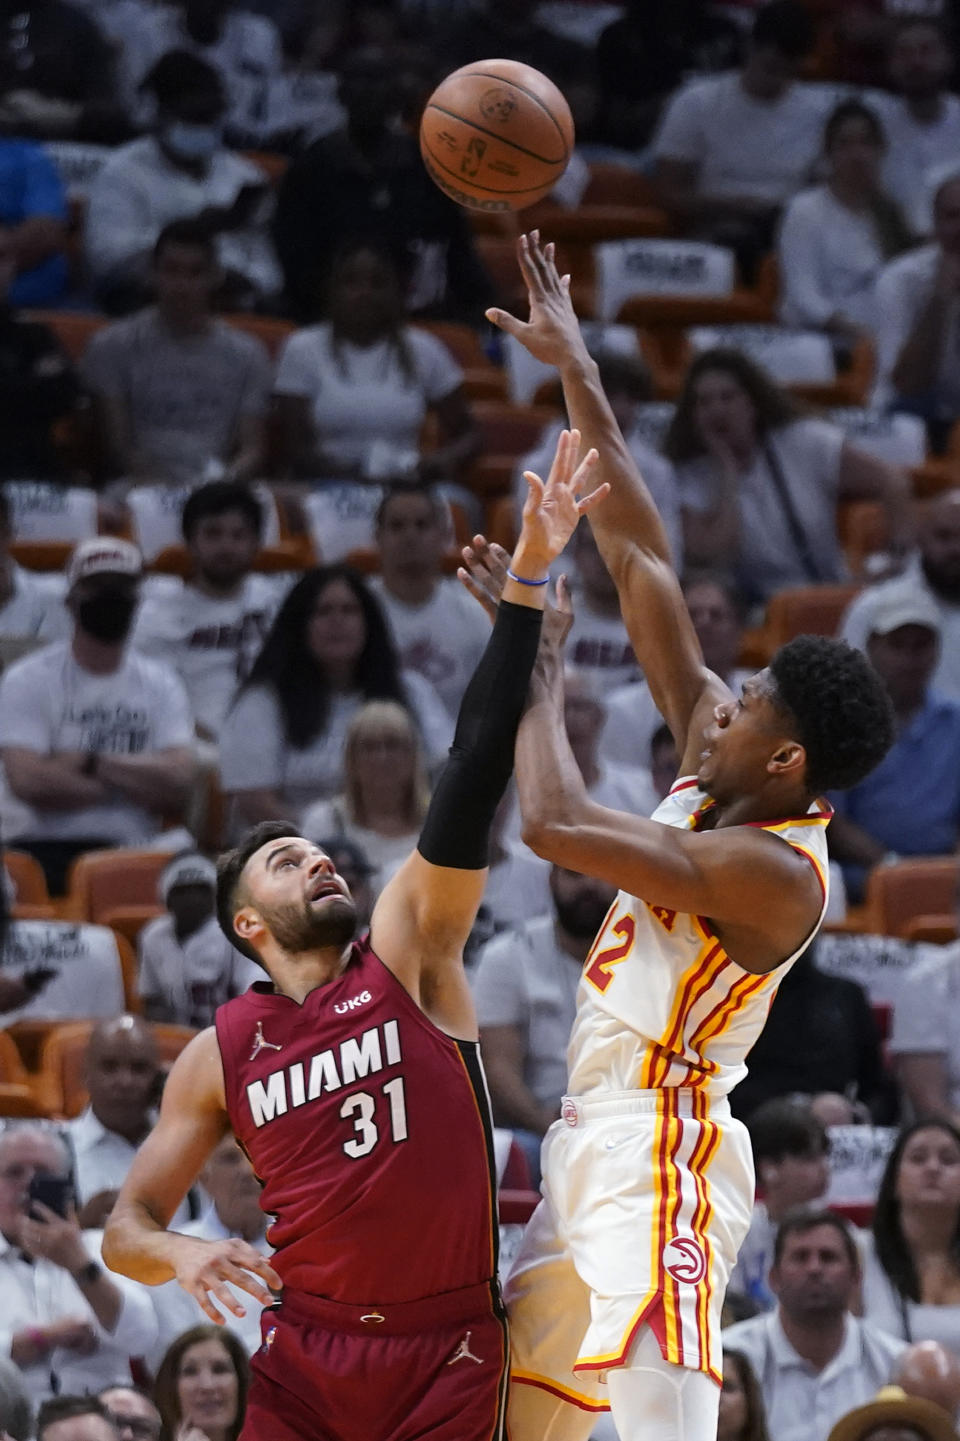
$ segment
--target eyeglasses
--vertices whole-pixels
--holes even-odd
[[[137,1418],[121,1415],[108,1410],[108,1418],[120,1434],[121,1441],[125,1441],[129,1437],[136,1441],[158,1441],[160,1430],[159,1426],[149,1418]]]

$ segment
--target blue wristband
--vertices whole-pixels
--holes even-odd
[[[508,568],[507,573],[508,578],[519,584],[530,587],[537,587],[548,584],[549,580],[549,575],[541,580],[533,580],[524,578],[517,575]]]

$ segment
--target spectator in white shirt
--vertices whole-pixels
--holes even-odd
[[[215,238],[204,221],[194,218],[173,221],[161,230],[153,250],[152,271],[157,304],[102,329],[91,340],[82,364],[83,377],[94,397],[109,467],[127,482],[189,484],[206,475],[244,482],[259,477],[265,467],[265,427],[272,377],[271,361],[262,342],[213,316],[214,296],[221,282]]]
[[[417,672],[402,670],[379,602],[356,572],[345,566],[325,566],[305,573],[286,597],[247,680],[225,721],[219,741],[223,788],[235,804],[235,822],[247,825],[300,813],[312,801],[333,797],[342,790],[344,742],[349,721],[367,700],[388,699],[409,707],[416,721],[430,767],[445,756],[453,731],[451,718],[433,688]]]
[[[956,58],[941,19],[930,8],[927,14],[908,14],[897,23],[891,39],[888,61],[889,78],[898,94],[873,96],[870,103],[878,108],[890,143],[884,166],[885,184],[901,206],[914,233],[927,236],[931,229],[931,180],[943,167],[955,165],[960,147],[960,100],[947,89]]]
[[[457,579],[442,574],[442,560],[448,547],[449,513],[439,494],[425,486],[395,486],[386,493],[377,512],[375,534],[382,572],[370,580],[371,588],[381,601],[403,666],[421,673],[434,687],[454,718],[457,714],[465,687],[487,642],[490,626]]]
[[[5,492],[0,488],[0,647],[7,661],[14,658],[16,648],[31,649],[49,629],[56,626],[61,607],[51,587],[44,585],[34,572],[23,569],[11,556],[9,548],[14,538],[9,500]]]
[[[200,218],[217,240],[219,259],[225,276],[220,295],[225,305],[243,309],[267,302],[278,294],[282,278],[266,228],[269,198],[265,173],[250,161],[224,147],[222,137],[227,102],[218,72],[201,59],[185,51],[172,51],[161,57],[144,82],[144,87],[156,100],[155,132],[121,147],[108,158],[90,187],[85,229],[86,257],[100,302],[117,314],[147,302],[152,249],[163,226],[179,218]]]
[[[956,1123],[960,1121],[960,941],[927,948],[910,969],[909,983],[900,990],[893,1014],[893,1027],[889,1048],[895,1063],[898,1081],[914,1114],[950,1116]]]
[[[699,80],[680,90],[668,104],[654,143],[657,182],[662,205],[697,236],[733,246],[746,266],[771,246],[777,211],[809,178],[818,153],[824,113],[824,98],[812,87],[796,83],[801,63],[813,47],[814,27],[806,8],[793,0],[774,0],[757,12],[747,58],[741,70]]]
[[[960,488],[941,492],[923,506],[918,525],[918,549],[901,576],[863,590],[852,603],[841,624],[839,635],[853,645],[865,651],[875,617],[894,597],[925,601],[936,609],[940,623],[940,652],[931,683],[939,693],[960,701]]]
[[[0,1441],[29,1441],[33,1434],[32,1409],[28,1393],[18,1369],[14,1363],[6,1358],[0,1358]]]
[[[231,1133],[225,1136],[210,1156],[198,1178],[211,1202],[201,1217],[180,1227],[182,1233],[206,1240],[238,1237],[268,1257],[273,1251],[266,1238],[267,1218],[260,1205],[261,1187],[249,1160]],[[206,1317],[197,1300],[174,1279],[150,1290],[158,1321],[157,1351],[148,1360],[154,1370],[171,1343],[183,1332],[206,1321]],[[228,1329],[236,1335],[251,1356],[261,1345],[260,1319],[263,1306],[238,1288],[226,1282],[226,1289],[245,1312],[239,1317],[220,1306]]]
[[[156,837],[162,829],[160,818],[178,812],[187,801],[194,772],[193,724],[183,686],[172,670],[133,651],[127,644],[138,600],[141,566],[140,552],[126,541],[103,537],[81,542],[74,551],[67,572],[68,606],[75,623],[71,640],[52,644],[14,664],[0,679],[0,751],[9,788],[25,806],[18,827],[5,838],[34,853],[45,867],[52,894],[62,894],[68,864],[77,853],[96,845],[136,845]]]
[[[960,1356],[960,1131],[946,1119],[925,1118],[903,1128],[889,1156],[877,1196],[871,1231],[862,1235],[862,1309],[868,1321],[905,1340],[933,1339]]]
[[[715,349],[702,352],[691,365],[665,443],[665,451],[675,464],[683,505],[687,565],[720,569],[752,602],[764,602],[779,588],[838,581],[846,574],[835,523],[839,500],[882,500],[889,514],[890,532],[903,545],[910,529],[906,474],[850,444],[841,427],[807,416],[755,363],[734,349]]]
[[[472,982],[495,1124],[513,1129],[529,1160],[535,1185],[539,1183],[539,1150],[544,1133],[560,1113],[560,1101],[567,1087],[566,1049],[576,1010],[576,993],[584,961],[616,893],[612,886],[554,865],[550,872],[551,912],[530,918],[526,923],[491,939],[480,955]]]
[[[640,671],[622,618],[617,590],[598,548],[590,525],[580,522],[567,550],[574,567],[574,575],[570,577],[575,595],[575,612],[566,652],[568,660],[575,669],[592,682],[598,695],[605,697],[612,689],[640,680]]]
[[[911,245],[911,235],[898,206],[881,187],[880,166],[886,142],[881,124],[873,110],[855,99],[842,102],[826,122],[824,148],[829,172],[823,185],[799,193],[786,207],[779,234],[781,290],[780,318],[787,325],[827,330],[839,340],[849,341],[874,327],[874,286],[882,266]]]
[[[199,737],[216,742],[237,687],[246,679],[280,603],[281,592],[275,580],[251,570],[261,543],[263,520],[261,503],[247,487],[227,481],[214,481],[191,492],[183,508],[181,525],[192,568],[188,580],[159,587],[145,596],[138,613],[132,643],[137,650],[171,665],[184,683]]]
[[[771,1441],[826,1441],[833,1424],[856,1404],[869,1400],[887,1381],[906,1344],[849,1313],[861,1278],[856,1244],[844,1220],[830,1211],[800,1211],[785,1218],[778,1231],[770,1282],[779,1302],[776,1310],[730,1326],[723,1333],[724,1344],[742,1353],[751,1365],[763,1392]]]
[[[66,1219],[30,1201],[28,1191],[34,1176],[68,1180],[72,1161],[67,1143],[55,1131],[32,1124],[8,1126],[0,1133],[0,1310],[0,1355],[9,1356],[19,1368],[34,1403],[51,1394],[97,1389],[129,1371],[130,1358],[144,1356],[155,1344],[156,1324],[149,1298],[137,1287],[109,1275],[99,1261],[100,1232],[82,1232],[70,1210]]]
[[[301,820],[302,829],[310,837],[344,834],[358,845],[374,869],[371,882],[376,896],[416,844],[429,803],[430,789],[421,747],[410,712],[393,700],[369,701],[354,715],[347,729],[343,761],[345,784],[343,794],[308,807]]]
[[[109,1213],[141,1142],[147,1137],[154,1123],[162,1076],[155,1043],[149,1028],[137,1017],[126,1015],[98,1023],[91,1033],[84,1060],[84,1076],[90,1101],[80,1116],[67,1123],[66,1132],[73,1150],[77,1202],[85,1226],[99,1228]],[[192,1202],[184,1202],[177,1213],[180,1221],[190,1218]]]
[[[737,665],[743,633],[743,614],[737,591],[723,578],[704,572],[693,572],[684,580],[683,589],[685,602],[702,650],[706,667],[721,678],[737,696],[752,671]],[[600,742],[600,754],[605,759],[627,765],[649,765],[653,739],[663,721],[645,681],[616,688],[606,699],[607,718]]]
[[[925,418],[933,448],[942,449],[951,426],[960,418],[960,168],[956,168],[936,186],[933,205],[934,241],[897,259],[881,272],[876,286],[877,400]]]
[[[159,877],[159,895],[167,913],[148,922],[138,934],[138,985],[145,1016],[151,1021],[182,1025],[200,1029],[213,1024],[216,1007],[243,993],[255,979],[263,979],[259,968],[231,946],[215,920],[216,869],[212,862],[195,852],[175,856]]]

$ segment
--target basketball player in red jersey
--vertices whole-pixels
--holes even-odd
[[[249,1441],[488,1441],[502,1436],[507,1345],[496,1274],[497,1219],[487,1096],[478,1054],[476,1022],[461,955],[483,893],[489,827],[511,772],[514,741],[539,641],[547,569],[606,486],[578,503],[576,493],[597,456],[576,467],[579,436],[564,433],[547,486],[532,476],[522,530],[491,639],[464,696],[449,760],[436,788],[417,847],[383,891],[364,939],[352,944],[356,909],[329,856],[284,823],[263,823],[219,864],[218,913],[226,934],[270,976],[218,1010],[215,1026],[191,1041],[170,1072],[158,1125],[139,1152],[107,1226],[103,1253],[109,1267],[150,1285],[176,1278],[214,1320],[223,1320],[212,1300],[242,1315],[228,1282],[270,1305],[282,1286],[280,1306],[265,1312],[242,1437]],[[201,1241],[164,1229],[202,1164],[230,1126],[261,1177],[274,1254],[270,1262],[241,1240]]]

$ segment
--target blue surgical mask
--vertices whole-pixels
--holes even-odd
[[[188,160],[209,160],[222,143],[222,127],[218,125],[204,125],[181,122],[173,122],[165,128],[164,138],[167,145],[176,155]]]

